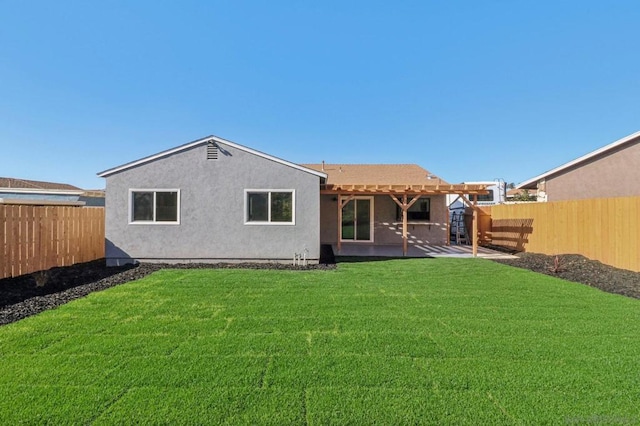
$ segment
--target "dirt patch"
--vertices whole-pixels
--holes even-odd
[[[603,264],[599,261],[591,260],[581,255],[569,254],[554,256],[532,253],[519,253],[517,259],[495,259],[496,262],[518,267],[553,276],[570,281],[577,282],[597,288],[603,291],[640,299],[640,273],[617,268]]]
[[[10,278],[0,280],[0,325],[4,325],[61,305],[75,299],[83,297],[92,292],[106,289],[124,283],[142,278],[153,272],[164,268],[183,269],[230,268],[296,270],[325,269],[334,269],[335,265],[320,264],[316,265],[297,266],[274,263],[239,263],[199,264],[150,264],[130,265],[118,267],[106,267],[104,259],[65,267],[53,268],[47,271]]]

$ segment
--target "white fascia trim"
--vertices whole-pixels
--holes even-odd
[[[43,206],[61,206],[80,207],[84,207],[86,203],[82,201],[66,201],[44,200],[22,199],[0,198],[0,204],[9,205],[20,205]]]
[[[208,139],[220,143],[225,144],[232,147],[255,155],[293,168],[325,179],[329,176],[326,173],[317,171],[282,159],[235,143],[213,136]]]
[[[150,162],[155,160],[193,147],[211,141],[232,147],[258,156],[296,169],[323,178],[327,179],[327,174],[308,168],[302,166],[261,152],[235,143],[212,135],[153,155],[103,171],[97,174],[100,177],[107,177],[118,172],[140,165]]]
[[[0,192],[5,193],[28,194],[35,194],[58,195],[80,195],[84,194],[85,190],[56,190],[38,189],[16,188],[8,188],[0,187]]]
[[[528,186],[548,176],[555,174],[598,155],[606,152],[630,141],[640,136],[640,131],[634,133],[596,150],[576,159],[528,180],[521,183],[516,186],[517,189],[521,189],[526,186]]]

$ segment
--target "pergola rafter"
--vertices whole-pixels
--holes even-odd
[[[353,195],[366,194],[378,194],[437,195],[455,194],[460,195],[466,194],[471,195],[487,194],[486,185],[470,184],[448,184],[420,185],[390,184],[386,185],[374,184],[325,184],[321,186],[321,194],[339,194],[344,195],[349,194]]]

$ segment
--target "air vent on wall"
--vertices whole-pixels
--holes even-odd
[[[209,142],[207,146],[207,159],[210,160],[217,160],[218,158],[218,146],[214,143],[216,142]]]

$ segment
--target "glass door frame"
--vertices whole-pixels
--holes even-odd
[[[340,218],[338,225],[340,242],[357,243],[374,243],[374,210],[374,196],[344,196],[340,195],[338,201],[341,209]],[[343,226],[342,222],[344,217],[343,215],[344,209],[348,203],[361,199],[369,200],[369,234],[370,238],[368,240],[356,239],[357,225],[357,221],[354,220],[354,239],[343,239]],[[357,212],[355,212],[355,216],[357,216]]]

